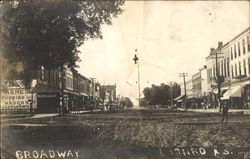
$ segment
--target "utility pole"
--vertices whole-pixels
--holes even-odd
[[[92,101],[91,99],[92,103],[92,108],[93,110],[94,102],[94,89],[95,91],[94,86],[95,88],[94,82],[95,78],[89,78],[91,79],[92,87]]]
[[[218,58],[223,58],[223,56],[218,57],[218,54],[220,54],[220,55],[224,53],[221,53],[221,49],[223,45],[223,43],[222,42],[218,42],[218,46],[216,50],[214,51],[213,55],[216,55],[214,56],[216,57],[212,56],[212,58],[215,58],[216,65],[215,63],[216,75],[216,81],[218,89],[218,98],[217,103],[219,106],[219,111],[223,110],[222,109],[221,102],[221,79],[219,71],[218,60]]]
[[[64,113],[64,104],[65,106],[64,102],[65,104],[64,99],[64,95],[65,81],[65,73],[64,66],[61,66],[60,69],[60,75],[61,87],[60,94],[61,94],[60,98],[59,111],[59,115],[63,115]]]
[[[173,98],[172,87],[172,85],[173,87],[172,82],[168,82],[170,83],[171,91],[171,107],[173,110]]]
[[[185,92],[184,103],[185,109],[187,109],[186,104],[187,93],[186,92],[186,82],[185,77],[188,76],[188,73],[180,73],[179,76],[182,77],[183,77],[184,85],[184,94]]]

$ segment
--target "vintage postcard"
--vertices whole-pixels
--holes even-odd
[[[0,109],[1,121],[1,159],[250,159],[250,2],[246,0],[238,1],[149,1],[100,0],[78,1],[8,1],[0,0],[0,34],[1,76],[0,85],[1,105]]]

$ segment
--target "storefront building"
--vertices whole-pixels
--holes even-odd
[[[229,55],[230,61],[230,84],[228,89],[223,96],[221,99],[230,104],[231,108],[240,109],[250,109],[250,28],[248,28],[242,32],[231,40],[229,43],[230,57]]]
[[[55,69],[47,69],[42,66],[39,71],[39,76],[37,80],[37,82],[34,87],[33,92],[37,94],[37,113],[58,113],[59,104],[60,98],[60,94],[59,75],[59,71]]]

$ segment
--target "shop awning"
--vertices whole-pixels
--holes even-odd
[[[218,94],[218,89],[214,90],[211,91],[215,94]]]
[[[185,95],[181,95],[177,97],[173,100],[176,101],[177,101],[185,97]]]
[[[231,87],[226,91],[221,99],[224,100],[229,99],[231,97],[241,97],[241,86],[233,86],[235,87]]]
[[[89,96],[85,93],[80,92],[81,95],[84,96]]]
[[[200,99],[206,98],[208,97],[204,95],[200,95],[200,96],[195,97],[198,99]]]
[[[187,95],[187,98],[185,99],[193,99],[196,98],[192,95]]]
[[[56,93],[61,91],[58,89],[56,89],[47,85],[38,84],[34,87],[33,92],[34,93]]]
[[[178,103],[181,103],[183,101],[181,100],[177,100]]]

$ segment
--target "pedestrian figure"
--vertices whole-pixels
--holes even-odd
[[[222,123],[226,117],[226,123],[228,120],[228,113],[229,107],[227,103],[225,103],[224,102],[223,107],[222,114],[223,112]]]

